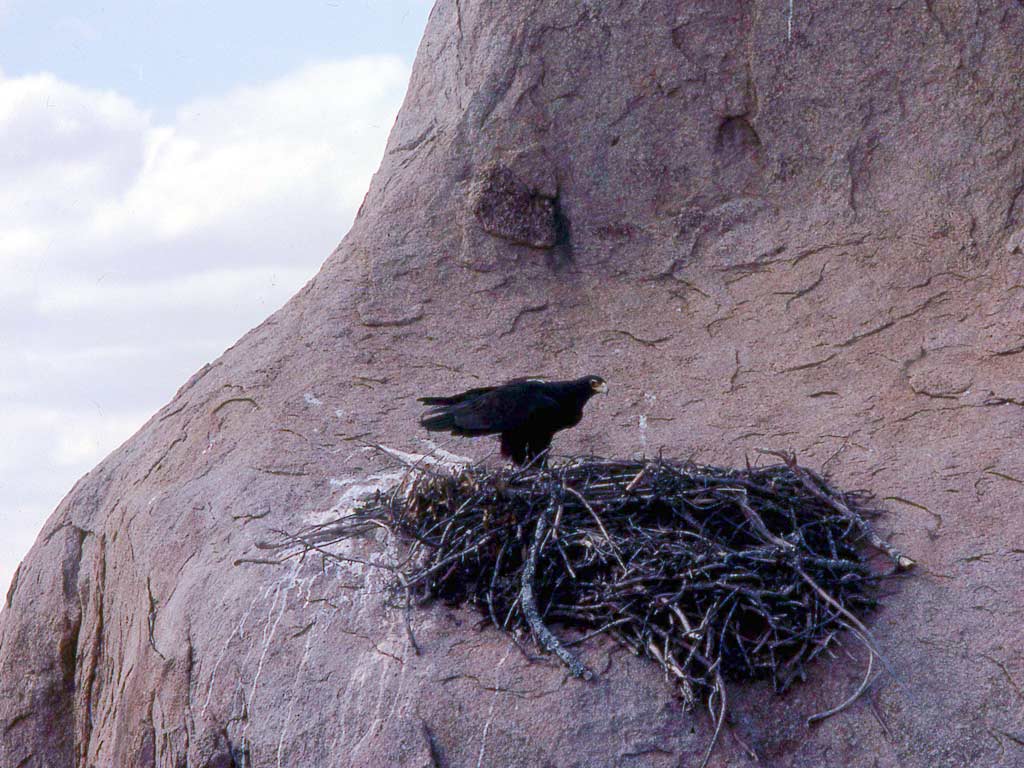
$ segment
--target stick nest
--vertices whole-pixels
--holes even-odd
[[[374,527],[384,527],[411,545],[407,557],[395,570],[394,589],[417,602],[436,598],[451,604],[472,603],[496,626],[515,635],[526,629],[547,649],[557,654],[575,676],[589,677],[590,672],[549,627],[578,629],[574,643],[603,632],[659,665],[688,702],[703,700],[721,727],[726,701],[725,681],[770,680],[779,693],[804,676],[808,664],[832,645],[842,630],[850,630],[874,652],[874,644],[859,617],[877,605],[879,577],[866,562],[865,543],[884,551],[900,570],[914,564],[875,535],[866,519],[875,513],[865,492],[841,492],[787,455],[781,464],[738,470],[662,460],[638,461],[577,460],[550,468],[411,468],[403,482],[387,493],[378,493],[352,514],[293,540],[308,553]]]

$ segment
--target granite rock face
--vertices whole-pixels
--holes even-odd
[[[687,766],[696,764],[711,732],[707,717],[685,713],[654,666],[599,641],[583,651],[599,677],[584,684],[546,660],[531,663],[471,611],[434,606],[413,615],[420,655],[411,649],[401,615],[383,606],[384,573],[357,565],[273,564],[257,543],[345,510],[360,493],[395,480],[395,465],[365,442],[425,453],[414,396],[525,374],[603,374],[612,392],[592,403],[581,426],[555,438],[557,452],[657,453],[735,464],[761,447],[797,450],[803,463],[832,472],[837,484],[874,490],[891,509],[878,526],[921,564],[913,576],[897,582],[871,626],[902,683],[883,679],[849,711],[808,729],[803,718],[845,699],[863,675],[863,654],[820,661],[809,680],[783,699],[756,685],[733,691],[733,720],[712,765],[750,765],[743,741],[768,765],[925,768],[1024,765],[1024,266],[1015,236],[1024,226],[1024,5],[1001,0],[870,3],[438,0],[423,40],[405,103],[358,219],[318,275],[288,304],[189,380],[143,429],[79,482],[57,509],[19,571],[0,617],[0,766],[47,766]],[[389,544],[372,538],[351,543],[352,558],[388,558]],[[444,445],[479,459],[495,449],[485,440]]]

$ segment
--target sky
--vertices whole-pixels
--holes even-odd
[[[400,105],[432,0],[304,0],[295,4],[184,0],[119,0],[73,3],[68,0],[0,0],[0,596],[50,513],[78,478],[133,434],[196,371],[289,299],[316,271],[348,229],[382,155],[387,135]]]

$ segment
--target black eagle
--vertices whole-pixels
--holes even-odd
[[[608,392],[604,378],[592,375],[569,381],[548,381],[532,378],[513,379],[501,385],[471,389],[459,394],[443,397],[421,397],[418,401],[433,407],[421,416],[420,424],[430,431],[446,431],[458,436],[501,435],[501,454],[519,465],[532,463],[549,449],[554,432],[575,426],[581,420],[584,406],[594,394]]]

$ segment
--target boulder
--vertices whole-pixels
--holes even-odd
[[[1024,479],[1024,268],[1009,238],[1024,225],[1024,5],[1018,2],[837,3],[651,0],[644,2],[437,0],[384,158],[351,230],[320,271],[290,302],[190,379],[138,433],[78,482],[51,517],[15,577],[0,618],[0,766],[353,766],[697,766],[713,729],[707,715],[685,710],[655,665],[599,640],[582,647],[594,681],[571,680],[553,659],[530,660],[471,609],[433,605],[413,612],[414,651],[401,612],[386,606],[386,571],[311,557],[279,563],[260,543],[348,510],[359,495],[394,482],[401,468],[374,444],[410,454],[430,453],[414,397],[529,374],[602,374],[612,390],[592,403],[581,426],[556,437],[555,451],[620,456],[658,453],[722,464],[756,460],[758,448],[795,450],[803,464],[830,472],[841,487],[871,489],[889,508],[876,525],[920,565],[890,585],[871,628],[892,668],[849,710],[808,728],[804,719],[845,699],[863,679],[865,657],[851,641],[784,698],[757,684],[732,690],[732,719],[710,764],[796,766],[940,768],[1024,763],[1024,530],[1020,516]],[[395,545],[376,535],[348,544],[352,560],[388,561]],[[440,448],[480,460],[496,448],[486,439],[442,443]]]

